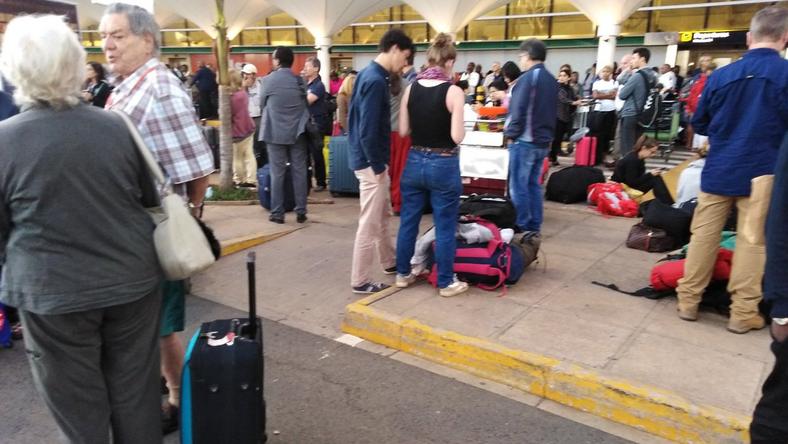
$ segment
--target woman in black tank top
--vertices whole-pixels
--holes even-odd
[[[426,271],[422,264],[411,264],[422,213],[427,204],[432,205],[436,242],[435,255],[437,270],[437,284],[440,296],[448,297],[457,295],[467,290],[467,284],[456,279],[453,272],[456,244],[455,237],[460,197],[462,191],[457,144],[464,138],[463,116],[464,96],[462,89],[450,83],[456,58],[456,50],[450,36],[446,34],[438,34],[427,52],[429,66],[405,92],[400,109],[399,131],[402,136],[411,135],[412,144],[400,184],[400,190],[402,202],[400,213],[401,220],[397,243],[397,287],[403,288],[415,282],[417,276]]]

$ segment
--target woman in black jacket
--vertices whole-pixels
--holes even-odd
[[[661,176],[663,169],[655,169],[649,172],[646,172],[645,160],[654,156],[659,150],[659,143],[654,139],[641,136],[632,151],[617,162],[611,180],[617,182],[622,183],[633,189],[646,193],[653,190],[655,197],[659,200],[669,205],[673,203],[673,199],[670,194]]]
[[[88,62],[86,66],[86,73],[87,79],[83,88],[83,97],[86,102],[90,103],[94,106],[104,108],[112,89],[106,80],[105,70],[101,64],[96,62]]]
[[[557,78],[559,86],[558,91],[557,118],[554,137],[549,155],[549,158],[553,166],[558,166],[558,155],[561,151],[561,145],[567,131],[571,129],[572,120],[575,107],[581,104],[569,83],[571,75],[571,71],[567,69],[563,69],[558,74]]]

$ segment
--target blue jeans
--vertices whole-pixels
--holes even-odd
[[[411,271],[410,261],[414,253],[415,245],[419,231],[419,223],[427,202],[431,203],[436,233],[436,250],[435,254],[438,274],[438,288],[445,288],[453,282],[453,269],[456,247],[456,229],[462,185],[460,175],[458,156],[443,156],[410,150],[408,156],[406,165],[401,177],[400,189],[402,201],[400,215],[400,226],[397,239],[397,272],[402,275],[408,275]]]
[[[539,232],[543,221],[543,202],[542,192],[539,180],[544,159],[548,152],[548,148],[530,143],[520,141],[516,141],[509,146],[509,193],[517,212],[516,225],[520,230]]]

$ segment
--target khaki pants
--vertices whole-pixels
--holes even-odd
[[[731,295],[731,319],[744,320],[755,317],[758,313],[758,305],[762,298],[762,280],[765,262],[765,245],[764,228],[771,188],[769,183],[766,190],[756,185],[754,180],[752,195],[743,197],[722,196],[700,192],[691,227],[692,235],[685,264],[684,277],[679,280],[678,293],[679,306],[683,309],[695,307],[700,303],[703,293],[710,281],[718,250],[722,230],[733,205],[736,205],[738,212],[737,224],[738,232],[728,289]]]
[[[389,228],[391,207],[390,198],[390,180],[388,170],[377,176],[370,167],[365,169],[355,171],[355,175],[359,179],[360,203],[360,213],[358,227],[354,243],[351,278],[351,286],[356,287],[370,282],[370,270],[373,264],[374,250],[377,249],[380,262],[383,268],[389,268],[395,266],[395,251],[392,239],[389,234]]]
[[[233,143],[233,180],[240,183],[256,183],[256,160],[254,156],[252,135],[240,141]]]

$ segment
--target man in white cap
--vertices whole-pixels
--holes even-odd
[[[267,161],[267,156],[265,147],[265,143],[259,140],[261,113],[259,94],[260,88],[260,81],[263,79],[257,78],[257,69],[255,65],[250,63],[245,63],[242,68],[243,85],[249,96],[248,108],[249,114],[255,123],[255,133],[253,139],[253,150],[257,164],[257,168],[261,168]]]

